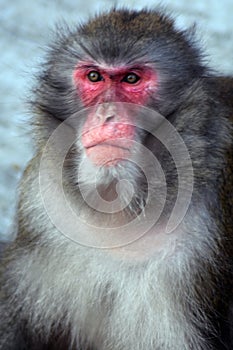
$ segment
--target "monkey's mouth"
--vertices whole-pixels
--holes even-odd
[[[124,140],[120,139],[118,140],[112,140],[108,142],[99,143],[93,144],[85,148],[86,153],[88,157],[92,162],[94,164],[98,166],[110,166],[115,165],[120,162],[120,161],[129,159],[130,155],[130,149],[128,144],[128,140]]]

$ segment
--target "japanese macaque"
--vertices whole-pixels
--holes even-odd
[[[232,350],[232,327],[233,177],[233,79],[229,77],[218,77],[206,66],[192,30],[184,31],[176,29],[173,19],[159,11],[114,9],[71,30],[61,29],[47,56],[33,91],[32,106],[32,124],[36,153],[25,171],[21,182],[17,219],[17,238],[6,250],[2,260],[0,348],[4,350],[69,350]]]

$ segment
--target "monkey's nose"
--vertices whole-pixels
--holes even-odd
[[[100,123],[102,124],[106,122],[112,121],[116,116],[116,108],[114,104],[112,103],[105,103],[98,106],[96,112],[96,116],[99,122]]]

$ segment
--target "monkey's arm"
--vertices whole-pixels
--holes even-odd
[[[34,258],[34,249],[40,245],[40,230],[33,221],[35,235],[30,230],[30,210],[25,212],[22,208],[24,203],[27,203],[27,208],[30,207],[33,213],[33,198],[36,198],[36,202],[39,208],[41,203],[37,194],[39,193],[38,186],[38,168],[40,161],[39,153],[29,164],[24,173],[24,176],[20,186],[21,189],[18,212],[18,230],[16,240],[8,244],[1,244],[0,249],[1,254],[0,261],[0,350],[81,350],[83,349],[71,346],[69,334],[61,327],[55,330],[52,329],[50,334],[46,337],[35,330],[30,321],[34,309],[40,308],[40,301],[36,299],[30,302],[30,306],[31,310],[30,314],[25,315],[26,304],[27,295],[22,294],[22,290],[26,284],[26,278],[25,271],[30,271],[30,264],[23,265],[24,257],[27,256],[29,260]],[[37,279],[36,273],[42,275],[42,268],[39,260],[36,264],[36,272],[32,273],[33,279]],[[26,223],[22,216],[27,217]],[[27,294],[27,288],[23,291]]]
[[[0,243],[0,282],[1,280],[0,289],[0,350],[26,350],[25,344],[22,337],[20,335],[19,326],[15,312],[12,312],[11,304],[9,302],[5,292],[3,288],[4,283],[3,283],[6,266],[5,265],[3,256],[5,251],[8,244],[4,243]]]

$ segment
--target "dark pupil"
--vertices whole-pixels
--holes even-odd
[[[131,73],[132,74],[128,74],[125,78],[124,80],[129,83],[132,84],[136,83],[140,78],[135,74]]]
[[[90,73],[89,71],[88,77],[90,81],[95,82],[99,81],[101,80],[101,76],[100,75],[97,71],[91,71]]]

